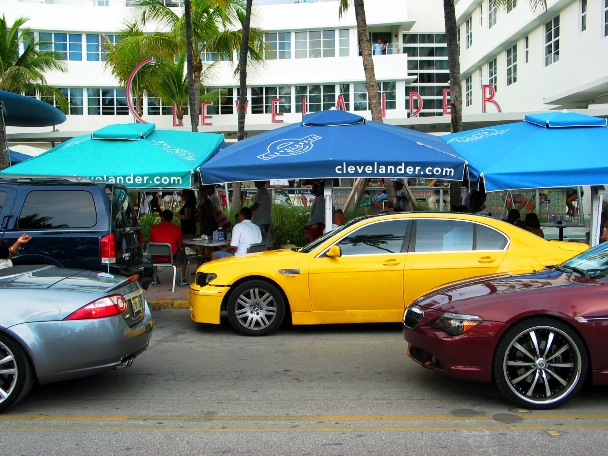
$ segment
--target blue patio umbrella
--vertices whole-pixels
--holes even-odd
[[[526,115],[524,121],[473,130],[441,136],[458,154],[467,160],[472,175],[482,176],[486,191],[533,188],[570,187],[585,185],[602,185],[608,183],[608,129],[606,119],[570,112],[552,112],[548,113]]]
[[[453,151],[451,147],[438,137],[404,128],[366,120],[361,116],[339,110],[330,110],[305,115],[301,123],[288,125],[243,140],[220,151],[200,168],[204,183],[217,183],[255,180],[309,178],[372,178],[396,176],[407,178],[438,178],[450,180],[462,180],[465,173],[465,160]]]
[[[53,126],[65,122],[66,116],[62,111],[47,103],[37,99],[10,92],[0,91],[0,103],[3,104],[6,111],[5,124],[9,126],[39,127],[46,126]]]
[[[116,124],[107,126],[88,135],[77,136],[35,157],[1,171],[2,174],[52,175],[57,176],[79,176],[121,184],[131,188],[189,188],[197,177],[199,166],[224,144],[223,134],[199,133],[170,130],[156,130],[154,124]]]

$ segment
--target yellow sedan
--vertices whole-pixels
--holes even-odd
[[[226,311],[233,327],[240,333],[253,336],[270,334],[278,328],[288,313],[294,325],[350,323],[400,322],[405,306],[430,289],[455,280],[496,273],[529,272],[560,263],[588,248],[585,244],[545,240],[514,225],[487,217],[456,213],[403,213],[399,214],[373,216],[356,219],[298,250],[275,250],[212,261],[199,267],[189,293],[191,317],[195,322],[219,324],[221,311]]]

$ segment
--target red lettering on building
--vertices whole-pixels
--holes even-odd
[[[283,123],[282,119],[279,118],[283,116],[283,114],[279,112],[278,113],[278,109],[277,105],[283,100],[280,98],[276,98],[271,101],[272,117],[272,123]]]
[[[443,114],[447,115],[451,114],[451,110],[452,106],[448,101],[448,93],[449,95],[451,89],[447,88],[443,90]]]
[[[177,118],[177,107],[174,103],[173,106],[173,110],[172,108],[173,116],[173,126],[176,127],[181,127],[183,126],[183,122],[179,122]]]
[[[423,108],[423,99],[417,92],[413,91],[409,93],[410,116],[413,117],[417,116],[422,110]],[[415,97],[418,101],[418,107],[415,111],[413,108],[414,104],[414,99]]]
[[[486,113],[486,103],[492,103],[496,107],[498,112],[501,112],[501,108],[499,104],[494,99],[495,95],[495,91],[493,87],[489,85],[484,85],[482,89],[483,100],[482,111],[484,113]]]
[[[212,126],[212,122],[206,123],[206,119],[211,119],[212,117],[213,116],[207,115],[206,114],[206,107],[207,105],[211,105],[214,103],[206,101],[201,103],[201,125],[204,126]]]
[[[348,110],[346,108],[344,97],[343,95],[339,95],[337,98],[336,105],[336,109],[339,109],[344,111]]]

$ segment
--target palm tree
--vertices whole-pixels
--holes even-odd
[[[166,6],[163,0],[137,0],[136,5],[142,7],[141,20],[143,24],[153,22],[170,30],[169,36],[174,40],[173,46],[169,46],[159,41],[157,51],[175,55],[185,50],[189,55],[191,47],[192,58],[187,58],[187,66],[192,68],[188,71],[193,77],[191,94],[194,98],[194,108],[191,113],[193,125],[193,131],[196,131],[200,112],[201,75],[203,70],[202,50],[215,53],[221,58],[232,58],[232,53],[240,47],[240,39],[235,38],[240,34],[229,29],[239,23],[239,13],[244,10],[242,0],[189,0],[184,3],[184,14]],[[258,55],[261,48],[258,43],[252,50]]]
[[[375,75],[371,44],[366,20],[364,0],[344,0],[340,0],[339,11],[341,17],[349,8],[352,1],[354,8],[357,27],[359,50],[360,48],[365,78],[369,105],[373,121],[383,123],[382,117],[380,99],[378,91],[378,84]],[[359,201],[369,182],[369,179],[357,179],[351,193],[347,199],[344,206],[345,212],[355,201]],[[391,179],[385,179],[388,198],[391,202],[394,197],[394,188]],[[356,194],[356,198],[352,197]]]
[[[104,46],[108,49],[107,59],[104,64],[116,78],[121,85],[125,86],[134,68],[146,58],[153,56],[158,62],[163,56],[154,54],[155,48],[151,46],[150,42],[157,43],[166,37],[162,34],[153,34],[149,36],[142,31],[137,23],[131,23],[117,33],[121,38],[114,44],[104,35]],[[155,80],[155,74],[157,70],[155,65],[146,65],[139,70],[133,80],[131,88],[132,92],[131,96],[135,98],[135,109],[139,116],[143,115],[143,98],[147,89]]]
[[[48,85],[45,76],[46,71],[66,71],[65,65],[61,62],[59,53],[40,50],[38,44],[31,31],[23,26],[29,20],[25,17],[18,18],[9,26],[4,15],[0,19],[0,90],[16,93],[54,97],[62,110],[67,111],[68,102],[59,90]],[[6,146],[6,136],[4,115],[0,112],[0,170],[10,166],[10,160],[8,150]],[[21,42],[23,46],[23,52],[19,51]]]
[[[237,119],[237,140],[239,141],[246,138],[245,123],[247,104],[247,69],[249,42],[251,26],[252,0],[246,0],[245,16],[242,20],[242,39],[239,52],[239,89]],[[233,187],[232,204],[233,208],[239,208],[242,202],[241,187],[241,182],[236,182]]]

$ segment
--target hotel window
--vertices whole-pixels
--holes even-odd
[[[506,9],[507,13],[511,12],[517,5],[517,0],[507,0],[506,7]]]
[[[366,85],[365,83],[353,83],[354,105],[354,110],[359,111],[368,110],[368,95]]]
[[[527,35],[524,40],[525,42],[525,63],[528,63],[529,59],[529,38]]]
[[[91,115],[128,115],[129,113],[127,102],[124,90],[120,89],[104,88],[87,88],[88,114]]]
[[[321,85],[299,86],[295,86],[295,104],[297,113],[302,113],[302,98],[306,98],[307,112],[318,112],[336,107],[336,88],[334,84],[329,85]]]
[[[276,113],[291,113],[291,86],[279,86],[277,87],[251,87],[251,110],[252,114],[272,113],[272,100],[279,98],[282,100],[276,105]]]
[[[494,0],[488,0],[488,24],[489,28],[492,28],[496,23],[497,10],[496,5]]]
[[[39,32],[39,49],[42,51],[53,51],[59,53],[59,60],[74,61],[82,61],[82,35],[80,34],[54,33],[48,32]]]
[[[350,46],[349,41],[349,30],[347,29],[341,29],[337,32],[339,32],[339,56],[341,57],[345,57],[349,56],[349,50]]]
[[[512,47],[506,50],[506,59],[507,81],[507,85],[511,85],[517,81],[517,44]]]
[[[348,84],[339,84],[338,87],[338,93],[336,99],[336,104],[338,101],[338,97],[342,96],[344,101],[346,111],[350,111],[351,109],[350,98],[350,85]]]
[[[397,105],[396,100],[396,82],[382,82],[378,84],[378,88],[381,104],[382,102],[382,95],[384,95],[385,101],[385,109],[396,109]]]
[[[108,48],[106,44],[106,38],[114,47],[120,39],[120,35],[106,34],[86,34],[86,47],[87,61],[106,61],[108,54]]]
[[[467,49],[471,47],[473,38],[472,33],[472,17],[470,17],[466,20],[465,25],[465,45]]]
[[[161,99],[157,97],[151,96],[147,96],[147,115],[173,115],[173,104],[168,105],[163,103]],[[187,109],[187,107],[184,108]]]
[[[315,31],[295,32],[295,58],[310,58],[335,57],[336,53],[336,30],[323,30],[321,31]]]
[[[207,115],[217,115],[232,114],[236,112],[236,108],[235,104],[237,100],[235,96],[236,89],[232,88],[205,88],[206,97],[206,101],[212,101],[213,105],[206,105],[206,111]]]
[[[69,115],[84,115],[83,109],[84,97],[83,98],[84,88],[62,88],[58,90],[60,90],[64,96],[68,100],[69,106]]]
[[[265,52],[265,58],[269,60],[276,59],[291,59],[291,32],[282,32],[280,33],[265,33],[265,40],[266,47]]]
[[[587,27],[587,0],[580,0],[580,23],[581,31],[585,31]]]
[[[468,106],[467,107],[472,105],[472,76],[469,76],[465,81],[465,106]]]
[[[553,63],[559,61],[559,15],[552,20],[545,24],[545,66],[548,66]]]
[[[497,90],[497,78],[498,74],[497,67],[497,59],[495,58],[488,63],[488,85],[492,86],[493,87],[496,92]]]

